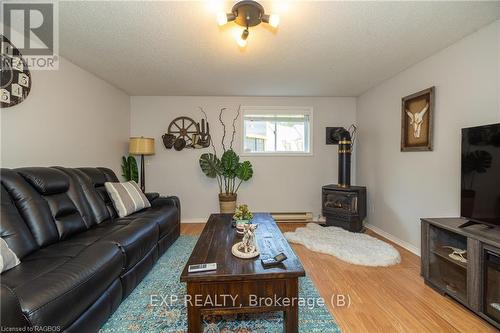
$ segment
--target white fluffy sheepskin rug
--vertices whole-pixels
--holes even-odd
[[[368,266],[388,266],[400,263],[401,259],[399,252],[393,246],[371,236],[361,233],[353,233],[337,227],[323,227],[315,223],[309,223],[305,228],[299,228],[294,232],[287,232],[283,235],[291,242],[303,245],[313,251],[332,255],[344,261],[354,264]]]

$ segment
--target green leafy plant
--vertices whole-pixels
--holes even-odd
[[[202,170],[205,175],[210,178],[217,178],[221,175],[222,171],[221,166],[221,162],[217,157],[217,156],[211,153],[206,153],[201,155],[199,162]]]
[[[220,110],[219,119],[223,127],[223,134],[221,142],[223,150],[223,155],[219,158],[212,139],[212,145],[213,153],[205,153],[200,156],[199,163],[202,171],[208,178],[216,178],[218,183],[220,193],[228,195],[232,194],[236,194],[242,182],[250,180],[253,175],[253,171],[252,164],[248,161],[240,162],[240,157],[233,149],[234,136],[236,132],[235,123],[239,115],[239,108],[236,116],[232,122],[233,132],[232,132],[230,145],[227,149],[224,141],[226,134],[226,126],[222,119],[222,114],[225,108]],[[202,108],[199,109],[206,115]]]
[[[250,220],[253,218],[253,214],[249,211],[248,207],[246,204],[242,204],[237,207],[233,216],[233,219],[237,221],[244,220]]]
[[[239,162],[239,157],[232,149],[224,152],[220,160],[214,153],[206,153],[202,154],[199,160],[201,170],[208,178],[217,178],[220,193],[231,194],[236,194],[243,181],[247,181],[251,179],[253,175],[253,169],[251,164],[249,161]]]
[[[134,156],[127,156],[129,157],[123,156],[122,159],[122,175],[126,181],[135,180],[133,181],[138,182],[139,177],[138,176],[138,169],[136,160]]]

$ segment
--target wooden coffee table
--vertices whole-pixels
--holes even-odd
[[[181,275],[180,280],[187,283],[188,331],[193,333],[202,332],[202,315],[221,315],[239,313],[255,313],[284,311],[284,332],[298,332],[298,277],[305,276],[305,272],[300,261],[293,251],[270,215],[266,213],[256,213],[252,222],[259,225],[256,231],[256,241],[261,255],[254,259],[240,259],[233,256],[231,252],[232,245],[242,240],[231,224],[232,215],[226,214],[212,214],[204,228],[192,253]],[[273,256],[281,252],[285,253],[288,258],[278,267],[264,269],[260,261],[262,257]],[[188,266],[193,264],[208,263],[217,263],[217,270],[210,272],[188,273]]]

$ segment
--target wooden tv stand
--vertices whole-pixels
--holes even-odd
[[[421,223],[421,273],[426,284],[442,294],[448,295],[462,304],[495,326],[500,329],[500,267],[499,263],[500,257],[500,227],[490,227],[483,225],[473,225],[463,228],[458,227],[468,220],[460,218],[422,218]],[[447,246],[468,251],[464,255],[466,262],[448,256],[454,250],[447,247]]]

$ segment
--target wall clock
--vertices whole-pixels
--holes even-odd
[[[0,107],[4,108],[16,105],[20,103],[27,98],[31,88],[31,76],[27,64],[22,57],[20,52],[6,37],[2,35],[1,46],[1,60],[0,67],[1,71],[0,76]]]

